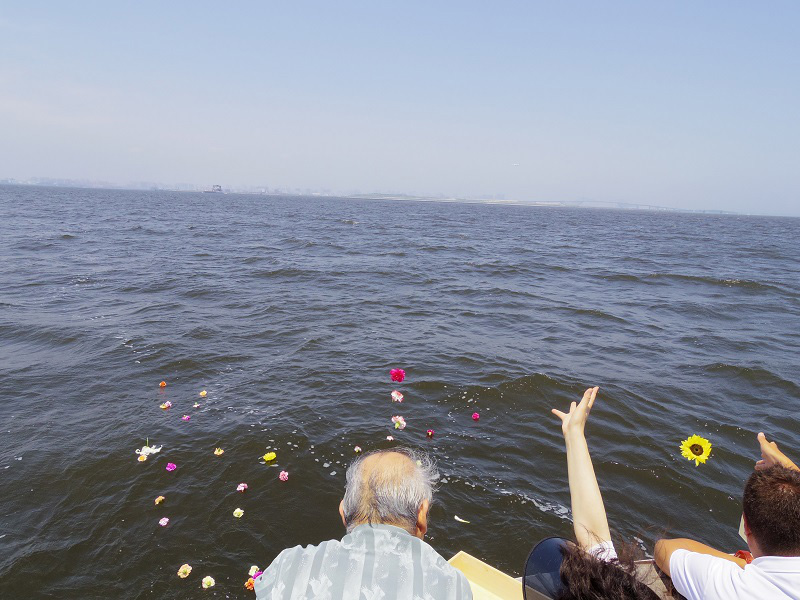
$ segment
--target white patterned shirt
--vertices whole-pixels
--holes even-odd
[[[363,600],[472,600],[472,594],[468,581],[462,573],[450,565],[427,543],[398,527],[383,524],[373,525],[364,524],[357,527],[341,540],[330,540],[316,546],[296,547],[282,551],[255,582],[256,600],[344,599]]]

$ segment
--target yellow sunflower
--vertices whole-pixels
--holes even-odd
[[[690,461],[694,460],[696,466],[707,461],[711,451],[712,447],[711,443],[706,439],[697,435],[692,435],[681,443],[680,447],[682,455]]]

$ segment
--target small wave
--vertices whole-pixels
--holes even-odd
[[[279,269],[265,270],[255,270],[250,273],[251,277],[267,279],[278,278],[316,277],[318,274],[317,272],[303,269],[289,268],[277,268]]]
[[[652,273],[644,275],[619,273],[615,274],[605,275],[600,276],[607,281],[614,281],[644,283],[658,282],[662,280],[702,284],[729,288],[733,287],[745,290],[758,291],[784,291],[781,287],[774,284],[745,279],[727,278],[720,278],[674,273]]]
[[[766,387],[783,389],[796,395],[800,395],[800,384],[790,380],[785,379],[772,371],[759,367],[750,367],[725,363],[712,363],[693,368],[693,370],[703,373],[721,376],[728,378],[734,377],[743,379],[752,384]]]
[[[74,239],[78,236],[71,234],[62,234],[59,239],[66,240]]]
[[[570,312],[571,314],[610,321],[625,324],[629,323],[625,319],[598,309],[584,309],[568,307],[561,307],[560,310],[565,310]]]
[[[359,221],[354,220],[350,219],[340,219],[339,222],[344,224],[353,225],[358,225]]]
[[[717,278],[705,276],[699,276],[683,274],[669,273],[652,273],[644,277],[647,279],[657,280],[662,279],[681,281],[727,287],[735,287],[747,290],[760,291],[784,291],[779,287],[771,284],[745,279]]]

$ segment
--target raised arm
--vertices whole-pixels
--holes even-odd
[[[599,388],[595,387],[586,390],[580,403],[572,402],[568,414],[552,408],[552,413],[561,418],[567,453],[568,477],[570,490],[574,529],[577,543],[582,549],[587,549],[600,542],[611,541],[610,531],[602,498],[595,474],[584,433],[585,424]]]

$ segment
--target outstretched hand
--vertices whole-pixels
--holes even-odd
[[[768,442],[764,433],[760,432],[757,437],[760,447],[762,458],[755,465],[755,470],[763,470],[771,467],[777,465],[798,470],[798,467],[784,454],[779,450],[776,442]]]
[[[584,428],[598,391],[600,387],[593,387],[586,390],[580,403],[572,402],[568,414],[556,409],[552,409],[551,412],[562,420],[562,431],[565,436],[571,433],[578,433],[583,434]]]

